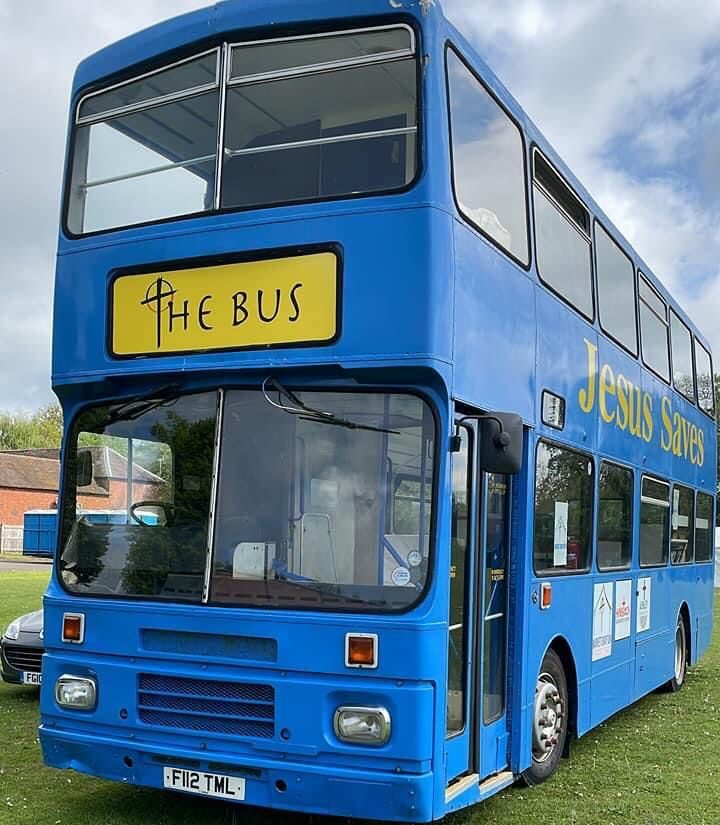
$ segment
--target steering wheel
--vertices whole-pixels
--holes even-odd
[[[155,527],[142,519],[135,511],[144,508],[154,508],[162,510],[165,516],[165,524],[169,526],[174,522],[176,510],[175,505],[168,502],[150,500],[134,502],[129,509],[130,515],[135,522],[145,527]]]

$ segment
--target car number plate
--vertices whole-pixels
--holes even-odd
[[[41,684],[42,677],[40,673],[28,672],[22,672],[22,684],[29,685],[40,686]]]
[[[192,793],[205,796],[239,801],[243,801],[245,797],[245,779],[231,776],[214,774],[169,767],[164,767],[164,788]]]

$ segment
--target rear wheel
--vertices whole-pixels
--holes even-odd
[[[537,785],[549,779],[557,768],[565,747],[568,725],[568,701],[567,680],[561,660],[554,650],[549,650],[544,657],[536,685],[532,729],[532,766],[520,776],[526,785]]]
[[[664,686],[666,691],[674,693],[679,691],[683,686],[687,672],[688,660],[687,637],[685,623],[682,615],[679,615],[676,629],[674,647],[674,665],[673,676]]]

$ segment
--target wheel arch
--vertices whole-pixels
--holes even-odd
[[[692,628],[690,609],[687,602],[683,601],[680,606],[678,613],[678,618],[682,618],[685,626],[686,642],[687,651],[686,652],[687,664],[689,665],[693,663],[693,653]]]
[[[566,740],[565,755],[569,755],[567,753],[571,739],[577,737],[578,706],[579,699],[577,671],[574,656],[567,640],[562,636],[556,636],[549,645],[547,650],[553,650],[560,659],[566,676],[569,706],[568,713],[568,736]]]

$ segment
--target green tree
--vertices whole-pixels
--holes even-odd
[[[40,448],[59,448],[61,442],[63,427],[62,411],[58,403],[52,403],[31,414],[23,413],[0,413],[0,450],[16,450]]]

